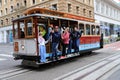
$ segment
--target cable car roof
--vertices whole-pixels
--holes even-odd
[[[69,18],[65,18],[61,17],[48,15],[44,14],[29,14],[31,15],[23,16],[13,20],[13,22],[27,18],[32,17],[43,17],[50,18],[59,19],[72,21],[79,21],[80,23],[93,24],[95,23],[79,20]]]

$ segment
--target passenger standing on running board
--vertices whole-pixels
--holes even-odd
[[[59,60],[58,59],[58,55],[57,57],[59,42],[60,44],[61,35],[59,31],[59,27],[57,26],[55,26],[54,29],[51,34],[52,38],[52,60]],[[54,59],[54,58],[55,58],[56,59]]]
[[[40,58],[40,62],[45,63],[46,61],[46,49],[45,44],[49,41],[45,41],[45,40],[42,35],[42,32],[39,32],[38,40],[39,44],[39,50]]]
[[[70,33],[69,32],[69,28],[67,27],[64,32],[63,34],[62,32],[61,39],[62,37],[63,46],[61,59],[66,57],[67,50],[69,43],[70,37],[69,39]]]

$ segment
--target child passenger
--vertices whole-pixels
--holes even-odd
[[[38,37],[39,47],[40,60],[40,62],[45,63],[46,61],[46,49],[45,44],[49,41],[45,41],[45,40],[42,35],[42,32],[40,32]]]

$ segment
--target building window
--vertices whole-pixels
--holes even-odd
[[[1,20],[1,25],[3,25],[3,20]]]
[[[88,4],[91,5],[91,0],[88,0]]]
[[[8,19],[6,17],[6,24],[8,24]]]
[[[19,8],[19,3],[17,3],[17,8]]]
[[[13,21],[14,17],[11,17],[11,23]]]
[[[27,3],[26,0],[24,0],[24,4],[26,7]]]
[[[11,6],[11,12],[13,12],[13,6]]]
[[[19,16],[21,15],[17,15],[17,18],[21,17]]]
[[[83,9],[83,16],[86,16],[86,9]]]
[[[32,0],[32,3],[35,4],[35,0]]]
[[[99,12],[100,10],[100,2],[96,0],[95,4],[95,8],[96,12]]]
[[[5,0],[4,3],[5,4],[7,4],[7,0]]]
[[[106,15],[108,15],[108,6],[106,6]]]
[[[85,1],[86,0],[83,0],[83,4]]]
[[[71,4],[68,4],[68,12],[71,12]]]
[[[0,0],[0,8],[2,5],[2,0]]]
[[[7,14],[8,10],[9,9],[5,8],[5,14]]]
[[[112,16],[112,8],[110,8],[110,16]]]
[[[0,16],[4,15],[3,14],[2,9],[0,12]]]
[[[57,4],[53,4],[52,6],[52,10],[57,10]]]
[[[89,17],[92,17],[92,11],[89,11]]]
[[[101,13],[104,14],[104,10],[105,10],[104,4],[102,4],[101,9]]]
[[[79,14],[79,6],[76,6],[76,14]]]

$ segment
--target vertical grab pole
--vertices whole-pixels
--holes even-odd
[[[33,28],[35,28],[35,34],[36,42],[36,46],[37,50],[36,48],[37,56],[37,60],[39,63],[39,51],[38,38],[38,29],[37,22],[37,18],[35,16],[33,19],[33,25],[34,23]]]
[[[51,51],[51,42],[50,42],[47,44],[49,48],[45,50],[47,51],[45,52],[51,53],[52,49]],[[49,31],[50,21],[49,17],[48,16],[47,25],[48,23],[48,28],[47,28]],[[49,34],[48,36],[50,36]],[[47,48],[47,47],[46,46],[46,48]]]
[[[13,40],[15,37],[15,33],[14,22],[12,23],[13,27],[12,26],[13,29]]]
[[[61,20],[59,18],[59,27],[61,27]]]

